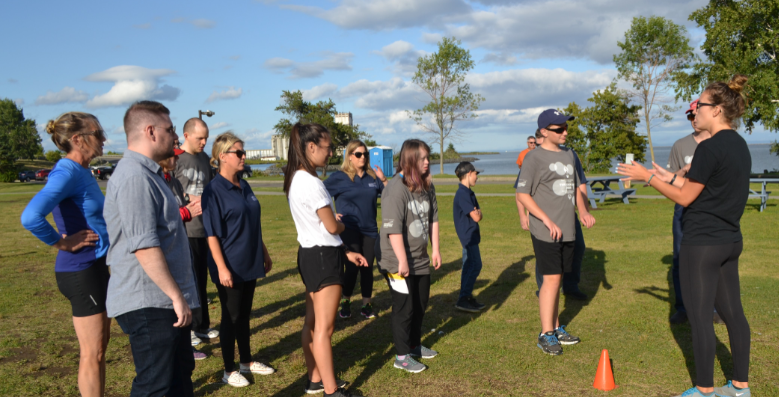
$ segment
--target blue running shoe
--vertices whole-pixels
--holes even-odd
[[[565,329],[566,325],[562,325],[555,330],[555,336],[558,340],[561,345],[572,345],[576,344],[580,342],[579,338],[569,334]]]
[[[723,397],[751,397],[751,393],[749,388],[737,389],[732,383],[732,381],[728,381],[726,385],[722,387],[718,387],[714,388],[714,392],[716,396]]]
[[[706,394],[702,393],[697,387],[692,387],[680,395],[675,397],[714,397],[715,395],[714,393]]]
[[[551,336],[544,333],[541,333],[538,338],[537,346],[545,353],[551,355],[560,355],[563,353],[562,348],[558,340],[552,332]]]

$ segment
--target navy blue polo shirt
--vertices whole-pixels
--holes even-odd
[[[480,243],[480,231],[478,223],[470,217],[470,213],[476,208],[480,208],[474,192],[463,184],[459,184],[458,190],[455,194],[453,204],[453,216],[456,231],[462,245],[464,247]]]
[[[265,277],[264,258],[262,247],[261,212],[260,204],[246,180],[240,179],[240,187],[234,185],[218,173],[214,178],[204,189],[202,196],[203,221],[206,237],[218,237],[220,241],[227,268],[231,271],[234,282],[243,282]],[[216,284],[220,283],[217,267],[209,250],[208,259],[208,265],[212,280]]]
[[[325,186],[329,193],[335,200],[336,212],[342,215],[341,221],[349,229],[356,230],[369,237],[378,238],[378,231],[376,219],[377,215],[377,195],[383,191],[384,186],[382,182],[366,173],[361,177],[355,174],[353,182],[343,171],[337,171],[329,176],[324,182]]]

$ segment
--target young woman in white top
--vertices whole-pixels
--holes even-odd
[[[302,342],[309,378],[306,392],[310,394],[324,390],[326,396],[358,397],[343,389],[345,383],[336,380],[333,364],[331,339],[334,328],[334,323],[342,292],[344,264],[347,260],[359,266],[368,266],[367,261],[360,253],[347,252],[339,236],[346,226],[336,220],[332,206],[332,199],[316,172],[316,167],[325,167],[332,152],[330,135],[327,129],[317,124],[298,124],[292,127],[284,187],[298,234],[299,249],[297,262],[299,272],[306,287],[306,315],[302,333]]]

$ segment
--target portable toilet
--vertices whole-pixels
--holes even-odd
[[[392,148],[385,146],[378,146],[369,148],[370,158],[370,164],[371,168],[377,165],[381,168],[385,176],[389,178],[394,175],[393,152]]]

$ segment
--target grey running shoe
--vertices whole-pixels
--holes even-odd
[[[198,345],[203,341],[195,335],[194,331],[191,331],[191,344],[193,347]]]
[[[426,359],[430,359],[436,357],[438,354],[438,352],[428,348],[421,345],[412,349],[410,353],[411,357],[418,357]]]
[[[322,381],[316,382],[311,382],[309,379],[305,392],[308,394],[316,394],[324,392],[324,386]],[[347,384],[347,382],[336,378],[337,388],[344,388]]]
[[[749,388],[740,389],[736,389],[730,380],[726,385],[721,387],[715,387],[714,390],[715,395],[721,397],[751,397],[751,393]]]
[[[407,354],[403,360],[398,360],[396,355],[394,363],[394,367],[400,369],[413,373],[418,373],[424,371],[427,367],[423,364],[420,363],[412,358],[410,354]]]
[[[456,309],[467,312],[474,313],[480,312],[481,308],[473,303],[472,301],[467,298],[459,299],[455,305]]]
[[[566,325],[562,325],[555,330],[555,336],[561,345],[571,345],[576,344],[580,342],[580,338],[570,335],[565,329]]]
[[[562,348],[559,342],[553,333],[550,335],[543,333],[541,333],[538,338],[537,346],[545,353],[551,355],[561,355],[563,352]]]

